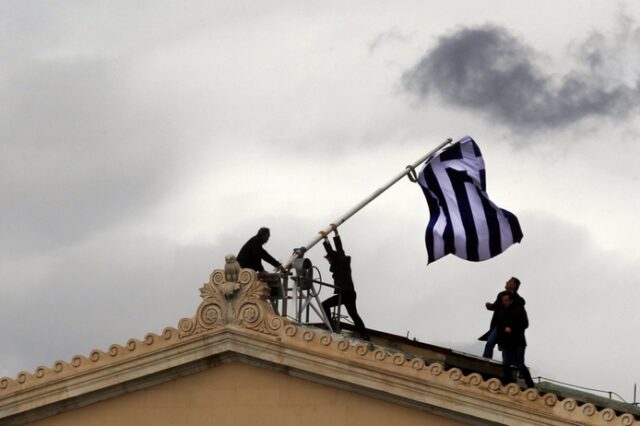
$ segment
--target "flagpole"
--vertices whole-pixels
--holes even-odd
[[[453,141],[450,137],[443,142],[409,166],[395,176],[388,182],[379,188],[366,198],[359,203],[346,213],[333,222],[322,231],[327,235],[333,230],[332,225],[339,226],[389,188],[444,147]],[[296,258],[301,254],[310,249],[324,238],[320,232],[302,248],[302,253],[296,249],[287,262],[283,265],[285,269],[288,269]]]

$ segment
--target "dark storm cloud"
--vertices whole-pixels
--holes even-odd
[[[171,177],[169,165],[176,150],[173,131],[167,121],[154,115],[153,111],[136,108],[129,103],[126,74],[118,61],[73,59],[33,61],[27,66],[16,68],[5,74],[6,84],[0,86],[0,93],[5,105],[0,114],[1,153],[0,158],[0,202],[3,212],[0,221],[0,251],[18,252],[45,249],[55,245],[64,245],[118,222],[141,209],[159,196],[162,187]]]
[[[558,79],[537,64],[535,52],[503,28],[488,25],[474,28],[465,28],[439,39],[435,47],[428,51],[418,63],[403,75],[404,87],[424,101],[433,93],[449,104],[478,112],[515,130],[534,130],[564,127],[589,116],[624,117],[637,107],[640,100],[639,84],[631,85],[609,79],[601,71],[603,49],[592,48],[587,55],[582,56],[580,70],[571,71]]]

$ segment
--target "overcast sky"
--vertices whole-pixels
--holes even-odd
[[[444,139],[471,135],[481,147],[486,161],[488,192],[494,202],[518,215],[524,234],[523,242],[494,259],[476,264],[449,256],[427,267],[423,239],[429,209],[418,186],[404,179],[341,227],[345,247],[352,256],[359,310],[368,327],[479,355],[483,347],[476,339],[488,329],[490,314],[485,308],[511,275],[520,277],[530,319],[527,360],[533,375],[616,392],[629,401],[640,378],[640,327],[639,172],[640,142],[640,4],[599,1],[384,2],[364,1],[343,2],[159,1],[118,2],[0,1],[0,342],[0,376],[34,368],[159,331],[194,313],[200,301],[198,288],[263,224],[273,229],[267,251],[281,259]],[[308,255],[329,276],[320,246]]]

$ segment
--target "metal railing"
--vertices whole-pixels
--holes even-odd
[[[280,315],[288,318],[300,323],[309,323],[310,319],[310,312],[314,311],[330,331],[340,332],[340,320],[342,296],[340,288],[319,279],[297,276],[291,273],[280,273],[282,294]],[[323,286],[334,290],[338,297],[338,304],[334,309],[334,318],[327,318],[319,298]],[[313,284],[319,285],[318,290]],[[289,311],[291,304],[293,311]],[[273,301],[277,304],[277,300]]]
[[[617,398],[622,402],[629,404],[637,405],[637,402],[631,403],[627,402],[621,395],[614,391],[604,390],[593,388],[572,384],[541,376],[538,376],[534,378],[540,383],[544,380],[544,381],[561,385],[577,389],[606,394],[608,395],[609,399],[613,399],[613,395]]]

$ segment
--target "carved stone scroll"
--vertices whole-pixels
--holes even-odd
[[[181,319],[178,325],[180,337],[184,337],[197,334],[228,325],[238,325],[267,334],[274,334],[289,321],[277,315],[268,300],[270,289],[264,282],[258,280],[256,272],[250,269],[240,269],[239,273],[230,273],[224,270],[217,269],[212,272],[209,282],[204,284],[200,290],[202,301],[198,308],[194,317]]]

